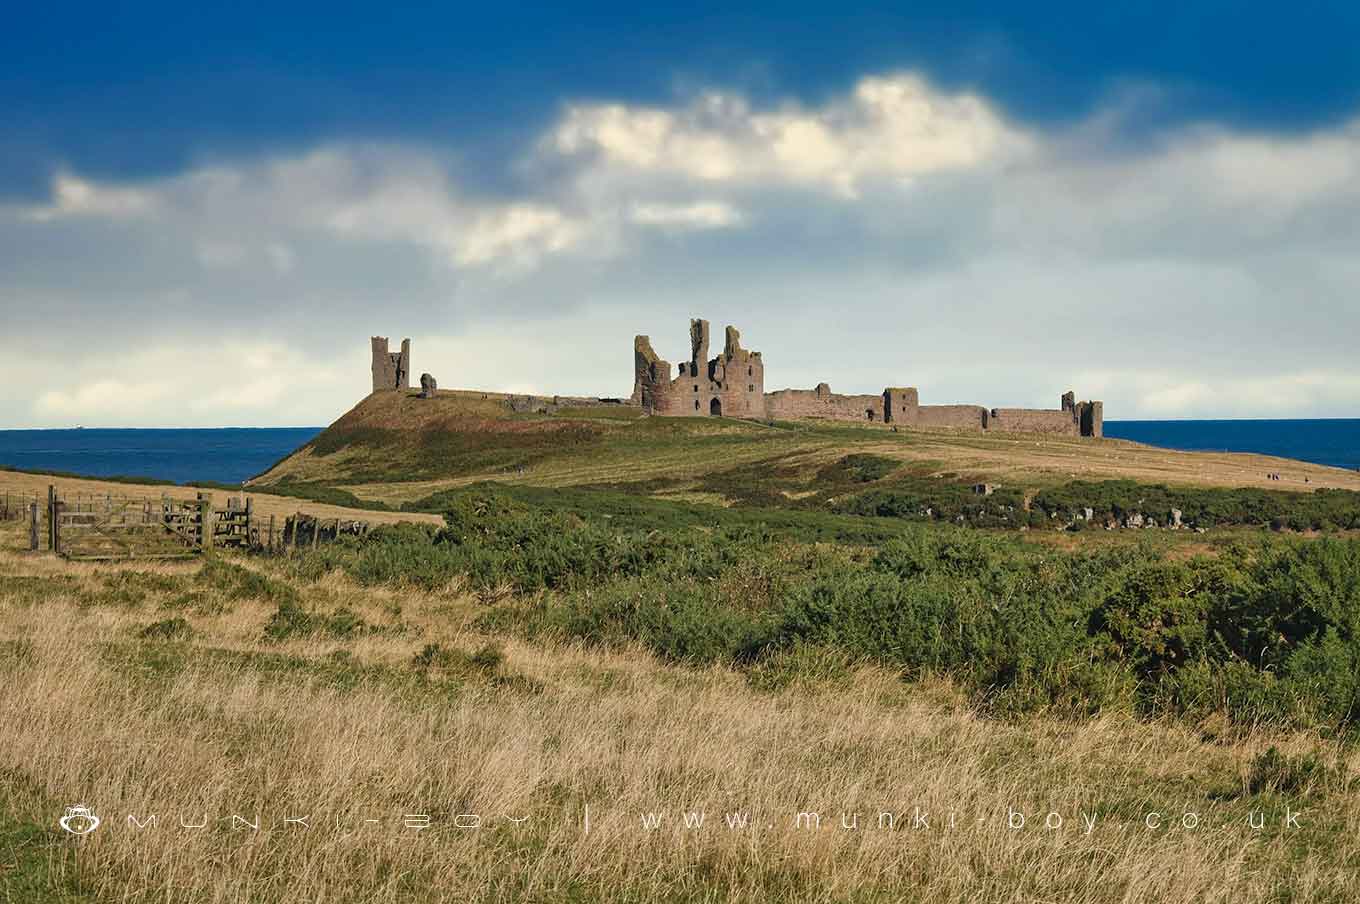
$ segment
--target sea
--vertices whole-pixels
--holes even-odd
[[[94,428],[22,430],[0,430],[0,467],[60,472],[95,477],[153,477],[172,483],[205,482],[237,484],[265,471],[319,433],[322,427],[292,427],[280,428],[151,429],[131,428]]]
[[[235,484],[261,473],[321,432],[321,427],[280,428],[134,429],[97,428],[32,430],[0,430],[0,467],[59,472],[96,477],[128,476],[157,478],[174,484],[200,481]],[[1256,452],[1351,469],[1360,469],[1360,419],[1318,419],[1314,420],[1234,420],[1104,421],[1105,435],[1173,449]]]
[[[1228,420],[1128,420],[1104,422],[1104,436],[1131,440],[1160,447],[1196,451],[1252,452],[1289,458],[1353,470],[1360,468],[1360,419],[1232,419]]]

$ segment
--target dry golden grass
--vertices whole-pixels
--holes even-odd
[[[879,669],[861,668],[847,682],[759,693],[738,672],[670,667],[637,650],[612,652],[504,639],[501,665],[456,676],[421,676],[411,660],[427,643],[472,652],[489,640],[468,627],[479,604],[454,585],[437,594],[362,589],[335,573],[299,589],[313,609],[349,608],[385,630],[355,639],[265,643],[262,632],[274,606],[204,590],[191,610],[169,610],[177,591],[153,592],[139,604],[106,604],[91,596],[118,567],[71,564],[14,552],[17,532],[4,527],[0,572],[0,789],[5,819],[51,826],[66,805],[89,803],[107,824],[85,840],[49,835],[46,866],[110,901],[397,901],[420,900],[649,901],[1353,901],[1355,863],[1360,861],[1360,791],[1291,803],[1305,811],[1302,831],[1281,831],[1282,800],[1265,830],[1252,830],[1240,794],[1249,761],[1268,744],[1340,759],[1340,747],[1258,730],[1233,739],[1183,725],[1103,718],[1076,724],[1038,718],[1014,725],[980,718],[944,681],[907,685]],[[171,614],[185,614],[196,632],[189,643],[157,644],[137,638],[142,626]],[[198,565],[135,567],[189,585]],[[429,814],[434,827],[420,832],[402,827],[406,814]],[[823,829],[797,828],[795,813],[822,813]],[[723,814],[751,812],[750,827],[731,831]],[[128,827],[127,814],[159,816],[155,829]],[[703,829],[683,828],[681,811],[705,811]],[[261,830],[231,829],[232,814],[261,819]],[[666,813],[662,829],[643,829],[642,813]],[[458,814],[479,814],[481,828],[454,828]],[[876,827],[880,811],[899,813],[896,830]],[[1025,830],[1006,828],[1010,808],[1027,815]],[[278,563],[237,560],[282,578]],[[929,813],[929,829],[912,827],[916,807]],[[1200,816],[1196,831],[1178,826],[1187,810]],[[1063,816],[1062,829],[1041,827],[1050,811]],[[280,823],[309,813],[311,829]],[[1161,813],[1162,829],[1145,826],[1152,812]],[[206,817],[210,829],[181,829]],[[1097,817],[1088,835],[1081,814]]]

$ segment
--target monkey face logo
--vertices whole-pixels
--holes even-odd
[[[65,814],[59,821],[61,828],[71,834],[82,836],[93,832],[99,825],[101,821],[99,817],[95,816],[88,807],[82,804],[67,808]]]

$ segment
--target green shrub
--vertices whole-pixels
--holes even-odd
[[[766,643],[769,617],[721,604],[714,595],[712,583],[689,582],[651,582],[633,579],[615,583],[599,591],[574,594],[549,614],[550,625],[570,637],[605,645],[625,645],[639,640],[660,656],[676,661],[695,663],[734,662],[750,658]]]
[[[414,667],[423,671],[434,670],[457,673],[472,673],[495,674],[504,663],[504,653],[500,646],[492,643],[487,643],[471,654],[435,643],[427,645],[413,657],[412,663]]]
[[[775,692],[793,686],[826,686],[843,687],[849,684],[858,661],[852,655],[837,647],[817,646],[799,642],[787,648],[777,648],[755,661],[747,672],[748,684],[759,690]]]
[[[275,612],[266,624],[264,634],[267,640],[280,641],[293,638],[321,635],[339,639],[350,638],[373,630],[361,617],[347,608],[339,608],[329,615],[306,610],[294,601],[280,602]]]
[[[174,617],[155,622],[146,626],[139,631],[138,636],[143,639],[162,641],[179,641],[191,639],[194,633],[192,628],[188,621],[181,617]]]
[[[822,472],[824,476],[833,479],[842,474],[851,481],[863,483],[880,480],[903,466],[901,461],[883,456],[866,453],[858,453],[846,456]]]
[[[1185,562],[1142,562],[1117,572],[1106,582],[1108,588],[1090,620],[1090,630],[1111,656],[1128,660],[1140,675],[1146,676],[1173,669],[1205,651],[1208,632],[1207,612],[1212,600],[1212,588],[1205,586],[1215,576]]]
[[[483,631],[566,637],[609,646],[642,645],[672,662],[726,664],[746,670],[754,686],[775,689],[797,682],[838,681],[850,663],[875,663],[910,677],[945,674],[990,712],[1009,715],[1047,709],[1079,715],[1109,709],[1202,716],[1222,712],[1239,724],[1266,722],[1350,732],[1360,709],[1360,540],[1263,538],[1257,544],[1220,544],[1212,558],[1166,559],[1164,546],[1149,541],[1065,552],[998,533],[814,512],[683,506],[616,493],[481,486],[444,494],[445,527],[395,526],[297,556],[291,566],[300,577],[317,577],[337,567],[364,584],[415,585],[435,589],[457,580],[492,600],[476,623]],[[266,633],[272,637],[322,633],[344,637],[369,629],[353,614],[304,612],[291,586],[226,564],[209,564],[199,579],[279,604]],[[1111,514],[1126,503],[1150,512],[1147,486],[1094,484]],[[1206,496],[1201,510],[1217,517],[1261,510],[1269,496]],[[1008,502],[960,493],[945,500],[966,516],[1007,514]],[[1016,507],[1013,515],[1051,528],[1066,521]],[[450,669],[435,650],[427,667]]]
[[[1251,762],[1246,782],[1247,793],[1252,795],[1270,793],[1308,797],[1323,792],[1330,786],[1344,785],[1346,780],[1343,770],[1330,767],[1314,753],[1293,756],[1282,753],[1273,745],[1264,752],[1256,755]]]
[[[299,601],[298,593],[293,586],[260,573],[226,561],[220,558],[208,558],[195,577],[195,581],[202,586],[218,590],[228,599],[257,599],[283,604],[297,605]]]

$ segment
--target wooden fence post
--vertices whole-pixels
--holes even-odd
[[[36,501],[31,504],[30,511],[31,518],[30,531],[30,550],[36,552],[39,548],[39,507]]]
[[[199,544],[204,554],[211,555],[213,546],[214,522],[213,509],[211,496],[200,493],[198,497],[199,519]]]
[[[58,545],[57,526],[57,502],[55,486],[49,484],[48,495],[48,539],[49,551],[56,553]]]
[[[291,517],[293,527],[292,532],[292,550],[296,550],[300,542],[300,527],[301,521],[300,512]]]
[[[321,525],[320,517],[313,517],[312,524],[313,533],[311,545],[313,550],[318,548]]]
[[[253,518],[253,499],[246,496],[244,505],[245,519],[245,527],[246,547],[250,548],[252,542],[251,538],[251,534]]]
[[[274,550],[275,516],[272,512],[269,517],[268,538],[268,550],[272,553]]]

